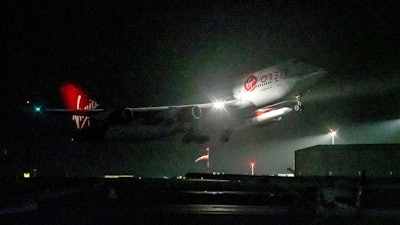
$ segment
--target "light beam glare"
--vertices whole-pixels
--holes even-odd
[[[220,110],[224,109],[224,103],[219,101],[215,102],[214,103],[214,108],[218,110]]]
[[[312,88],[308,94],[304,95],[303,102],[324,101],[346,97],[355,97],[382,96],[389,93],[394,91],[399,90],[397,76],[394,75],[384,81],[377,82],[376,80],[369,78],[370,79],[359,80],[351,85],[344,83],[334,85],[336,86],[330,85],[327,89],[325,85],[316,86]]]

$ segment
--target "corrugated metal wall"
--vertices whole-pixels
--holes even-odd
[[[368,177],[386,177],[395,176],[400,177],[400,145],[394,144],[384,144],[380,145],[376,144],[363,144],[361,145],[320,145],[296,151],[295,154],[295,170],[296,176],[360,176],[363,170]]]

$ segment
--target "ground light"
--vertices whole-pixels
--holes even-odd
[[[255,163],[252,162],[251,165],[251,174],[253,177],[254,173],[254,169]]]
[[[335,131],[332,129],[330,129],[330,134],[332,138],[332,145],[334,145],[334,139],[336,135],[336,131]]]

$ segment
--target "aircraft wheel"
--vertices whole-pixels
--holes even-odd
[[[225,143],[229,141],[229,137],[224,135],[220,137],[220,142]]]
[[[300,105],[295,105],[294,108],[295,111],[302,111],[304,108],[304,106]]]
[[[232,131],[230,130],[224,130],[221,135],[220,140],[221,142],[225,143],[229,141]]]
[[[184,136],[182,138],[182,143],[187,144],[191,143],[193,139],[193,138],[191,134],[184,134]]]
[[[199,136],[195,138],[197,139],[194,139],[195,142],[201,144],[206,142],[210,140],[209,136],[207,135],[201,135]]]

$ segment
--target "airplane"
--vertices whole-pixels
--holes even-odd
[[[76,140],[95,140],[104,139],[107,130],[125,125],[145,124],[158,127],[155,135],[143,139],[154,139],[183,132],[182,143],[203,143],[209,140],[209,135],[197,134],[194,127],[189,124],[195,121],[199,121],[207,117],[207,114],[218,110],[226,112],[225,121],[220,137],[221,142],[229,141],[232,131],[239,126],[259,125],[280,121],[283,116],[293,111],[302,111],[304,108],[301,97],[303,93],[307,93],[312,86],[326,73],[324,69],[295,60],[290,60],[259,71],[245,75],[238,80],[232,91],[232,95],[222,101],[212,101],[207,103],[150,107],[130,107],[114,110],[105,109],[95,100],[90,98],[78,85],[71,83],[64,84],[60,89],[66,108],[60,109],[43,109],[48,113],[70,114],[75,129],[71,136]]]

